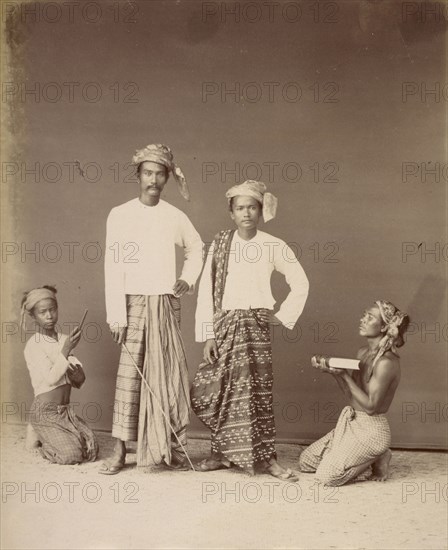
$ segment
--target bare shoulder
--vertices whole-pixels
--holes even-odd
[[[400,363],[399,359],[395,354],[391,352],[386,352],[378,361],[375,366],[375,370],[378,376],[382,376],[393,377],[399,376],[400,372]]]

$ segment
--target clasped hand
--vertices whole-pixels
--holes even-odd
[[[181,279],[178,279],[175,284],[173,288],[173,293],[175,297],[181,297],[186,293],[187,293],[190,287],[187,282]]]
[[[68,335],[61,349],[61,353],[66,357],[68,357],[73,349],[77,346],[81,338],[82,332],[79,326],[73,329]]]
[[[316,355],[311,358],[311,364],[313,367],[325,372],[337,375],[341,375],[345,373],[344,369],[340,369],[331,367],[327,364],[326,357],[321,355]]]
[[[114,342],[120,345],[124,342],[126,337],[127,328],[128,327],[124,326],[111,325],[110,327],[110,331]]]

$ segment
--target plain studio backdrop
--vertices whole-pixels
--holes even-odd
[[[275,418],[279,438],[310,442],[333,427],[344,400],[333,379],[310,368],[310,356],[317,352],[352,358],[363,341],[358,332],[360,314],[376,299],[389,299],[412,317],[411,329],[401,353],[402,380],[389,414],[394,446],[436,448],[446,447],[447,393],[446,357],[447,333],[445,278],[447,257],[445,204],[447,175],[444,145],[447,92],[444,80],[446,19],[441,3],[435,15],[424,13],[424,2],[252,2],[136,1],[23,4],[4,1],[2,17],[7,29],[2,99],[8,147],[2,161],[3,225],[2,422],[25,422],[33,393],[23,356],[24,342],[31,334],[18,331],[22,291],[47,283],[57,284],[61,327],[66,331],[89,308],[83,339],[75,353],[86,364],[86,387],[71,394],[80,414],[95,429],[110,430],[119,350],[112,340],[105,320],[103,265],[106,219],[111,208],[139,195],[129,162],[135,150],[151,143],[168,143],[187,177],[192,197],[190,204],[182,200],[171,177],[163,197],[187,214],[208,244],[219,230],[232,227],[224,194],[227,188],[248,178],[262,179],[279,199],[278,218],[259,227],[290,243],[309,277],[310,295],[295,331],[277,328],[273,332]],[[191,379],[202,357],[202,345],[194,342],[195,294],[182,299],[182,329]],[[287,290],[282,276],[272,277],[275,298],[282,301]],[[192,414],[191,433],[208,433]]]

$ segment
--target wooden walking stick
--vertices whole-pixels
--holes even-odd
[[[190,458],[185,448],[180,440],[177,435],[171,423],[169,418],[163,409],[158,400],[154,392],[150,387],[129,351],[125,343],[123,341],[122,345],[126,351],[130,358],[133,364],[150,393],[158,407],[165,419],[168,423],[171,430],[176,439],[180,445],[193,471],[196,471]]]

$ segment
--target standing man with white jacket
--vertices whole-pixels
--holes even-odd
[[[166,145],[149,145],[134,154],[140,188],[140,196],[112,209],[108,217],[105,262],[105,280],[107,319],[114,342],[123,345],[117,375],[112,435],[115,439],[114,453],[104,464],[99,473],[110,475],[118,473],[124,467],[126,454],[126,441],[137,441],[137,465],[142,466],[164,463],[176,469],[185,469],[185,455],[179,441],[186,447],[186,428],[189,422],[188,372],[180,328],[180,297],[192,290],[202,268],[203,242],[186,214],[159,198],[170,174],[174,177],[184,198],[189,199],[187,184],[182,171],[174,164],[172,151]],[[184,248],[184,264],[180,278],[176,277],[175,245]],[[143,383],[134,363],[138,366],[151,391]],[[173,439],[172,426],[178,438]]]

